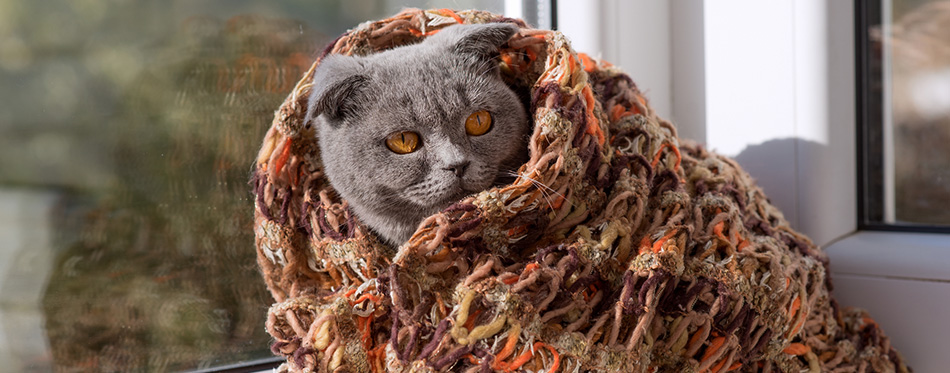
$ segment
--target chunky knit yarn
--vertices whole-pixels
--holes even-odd
[[[514,183],[475,194],[424,220],[409,242],[394,250],[380,243],[348,210],[324,177],[319,156],[319,140],[304,118],[313,69],[304,76],[277,112],[263,143],[254,173],[256,243],[260,268],[276,303],[268,311],[267,331],[274,337],[273,352],[287,358],[282,370],[354,372],[524,371],[541,372],[680,372],[777,371],[887,372],[908,370],[877,324],[861,311],[841,311],[831,297],[826,254],[792,228],[738,164],[678,138],[674,126],[656,115],[631,79],[609,64],[574,52],[562,33],[526,28],[523,22],[477,11],[405,10],[390,19],[365,23],[341,36],[323,52],[362,55],[418,41],[454,23],[513,22],[523,28],[500,52],[502,74],[512,85],[530,88],[534,129],[530,139],[530,158]]]

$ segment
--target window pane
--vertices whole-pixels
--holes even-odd
[[[0,0],[0,211],[0,371],[169,371],[210,367],[271,356],[263,318],[272,301],[257,270],[252,231],[252,200],[247,181],[254,157],[275,110],[326,43],[350,26],[396,13],[403,6],[467,8],[471,6],[502,13],[505,1],[415,1],[410,3],[382,0],[308,1],[296,0],[262,1],[236,0],[135,2],[120,0],[62,0],[40,1]]]
[[[870,79],[866,89],[879,92],[879,101],[871,100],[866,105],[880,105],[879,122],[875,123],[874,115],[870,115],[868,123],[869,158],[879,157],[880,161],[869,160],[869,220],[887,224],[945,226],[950,224],[950,210],[946,207],[950,199],[950,1],[918,0],[893,0],[881,2],[879,25],[871,24],[868,34],[873,46],[869,51]]]

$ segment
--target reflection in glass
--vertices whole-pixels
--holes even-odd
[[[504,1],[418,1],[408,4],[384,0],[283,0],[266,2],[243,0],[132,2],[121,0],[32,1],[0,0],[0,159],[0,371],[169,371],[210,367],[271,356],[262,318],[272,301],[257,271],[251,227],[253,203],[247,181],[253,158],[274,111],[326,43],[350,26],[395,13],[403,6],[477,7],[501,12]]]
[[[885,207],[884,221],[892,223],[898,222],[937,225],[950,225],[950,209],[946,208],[950,195],[950,107],[950,0],[894,0],[884,3],[884,24],[877,37],[884,44],[885,92],[885,137],[886,175],[888,191],[885,195],[889,200]]]

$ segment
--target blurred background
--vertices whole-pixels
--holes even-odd
[[[325,45],[345,30],[367,20],[381,19],[407,7],[481,8],[502,13],[505,1],[279,0],[275,1],[223,0],[194,1],[66,0],[32,1],[0,0],[0,303],[0,371],[169,371],[208,368],[271,356],[263,316],[272,301],[257,270],[252,230],[253,200],[247,183],[255,153],[276,109]]]
[[[880,208],[883,220],[887,222],[943,226],[950,225],[950,149],[950,2],[930,0],[896,0],[886,4],[881,25],[870,30],[872,38],[877,41],[884,72],[882,81],[884,126],[881,134],[884,151],[884,203]]]

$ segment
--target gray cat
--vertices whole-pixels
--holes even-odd
[[[315,71],[307,118],[315,118],[325,172],[331,184],[349,204],[352,211],[386,243],[397,246],[407,241],[422,220],[466,196],[487,189],[525,161],[529,126],[523,102],[500,78],[497,59],[498,49],[518,30],[513,24],[451,25],[419,43],[363,57],[328,55]]]

